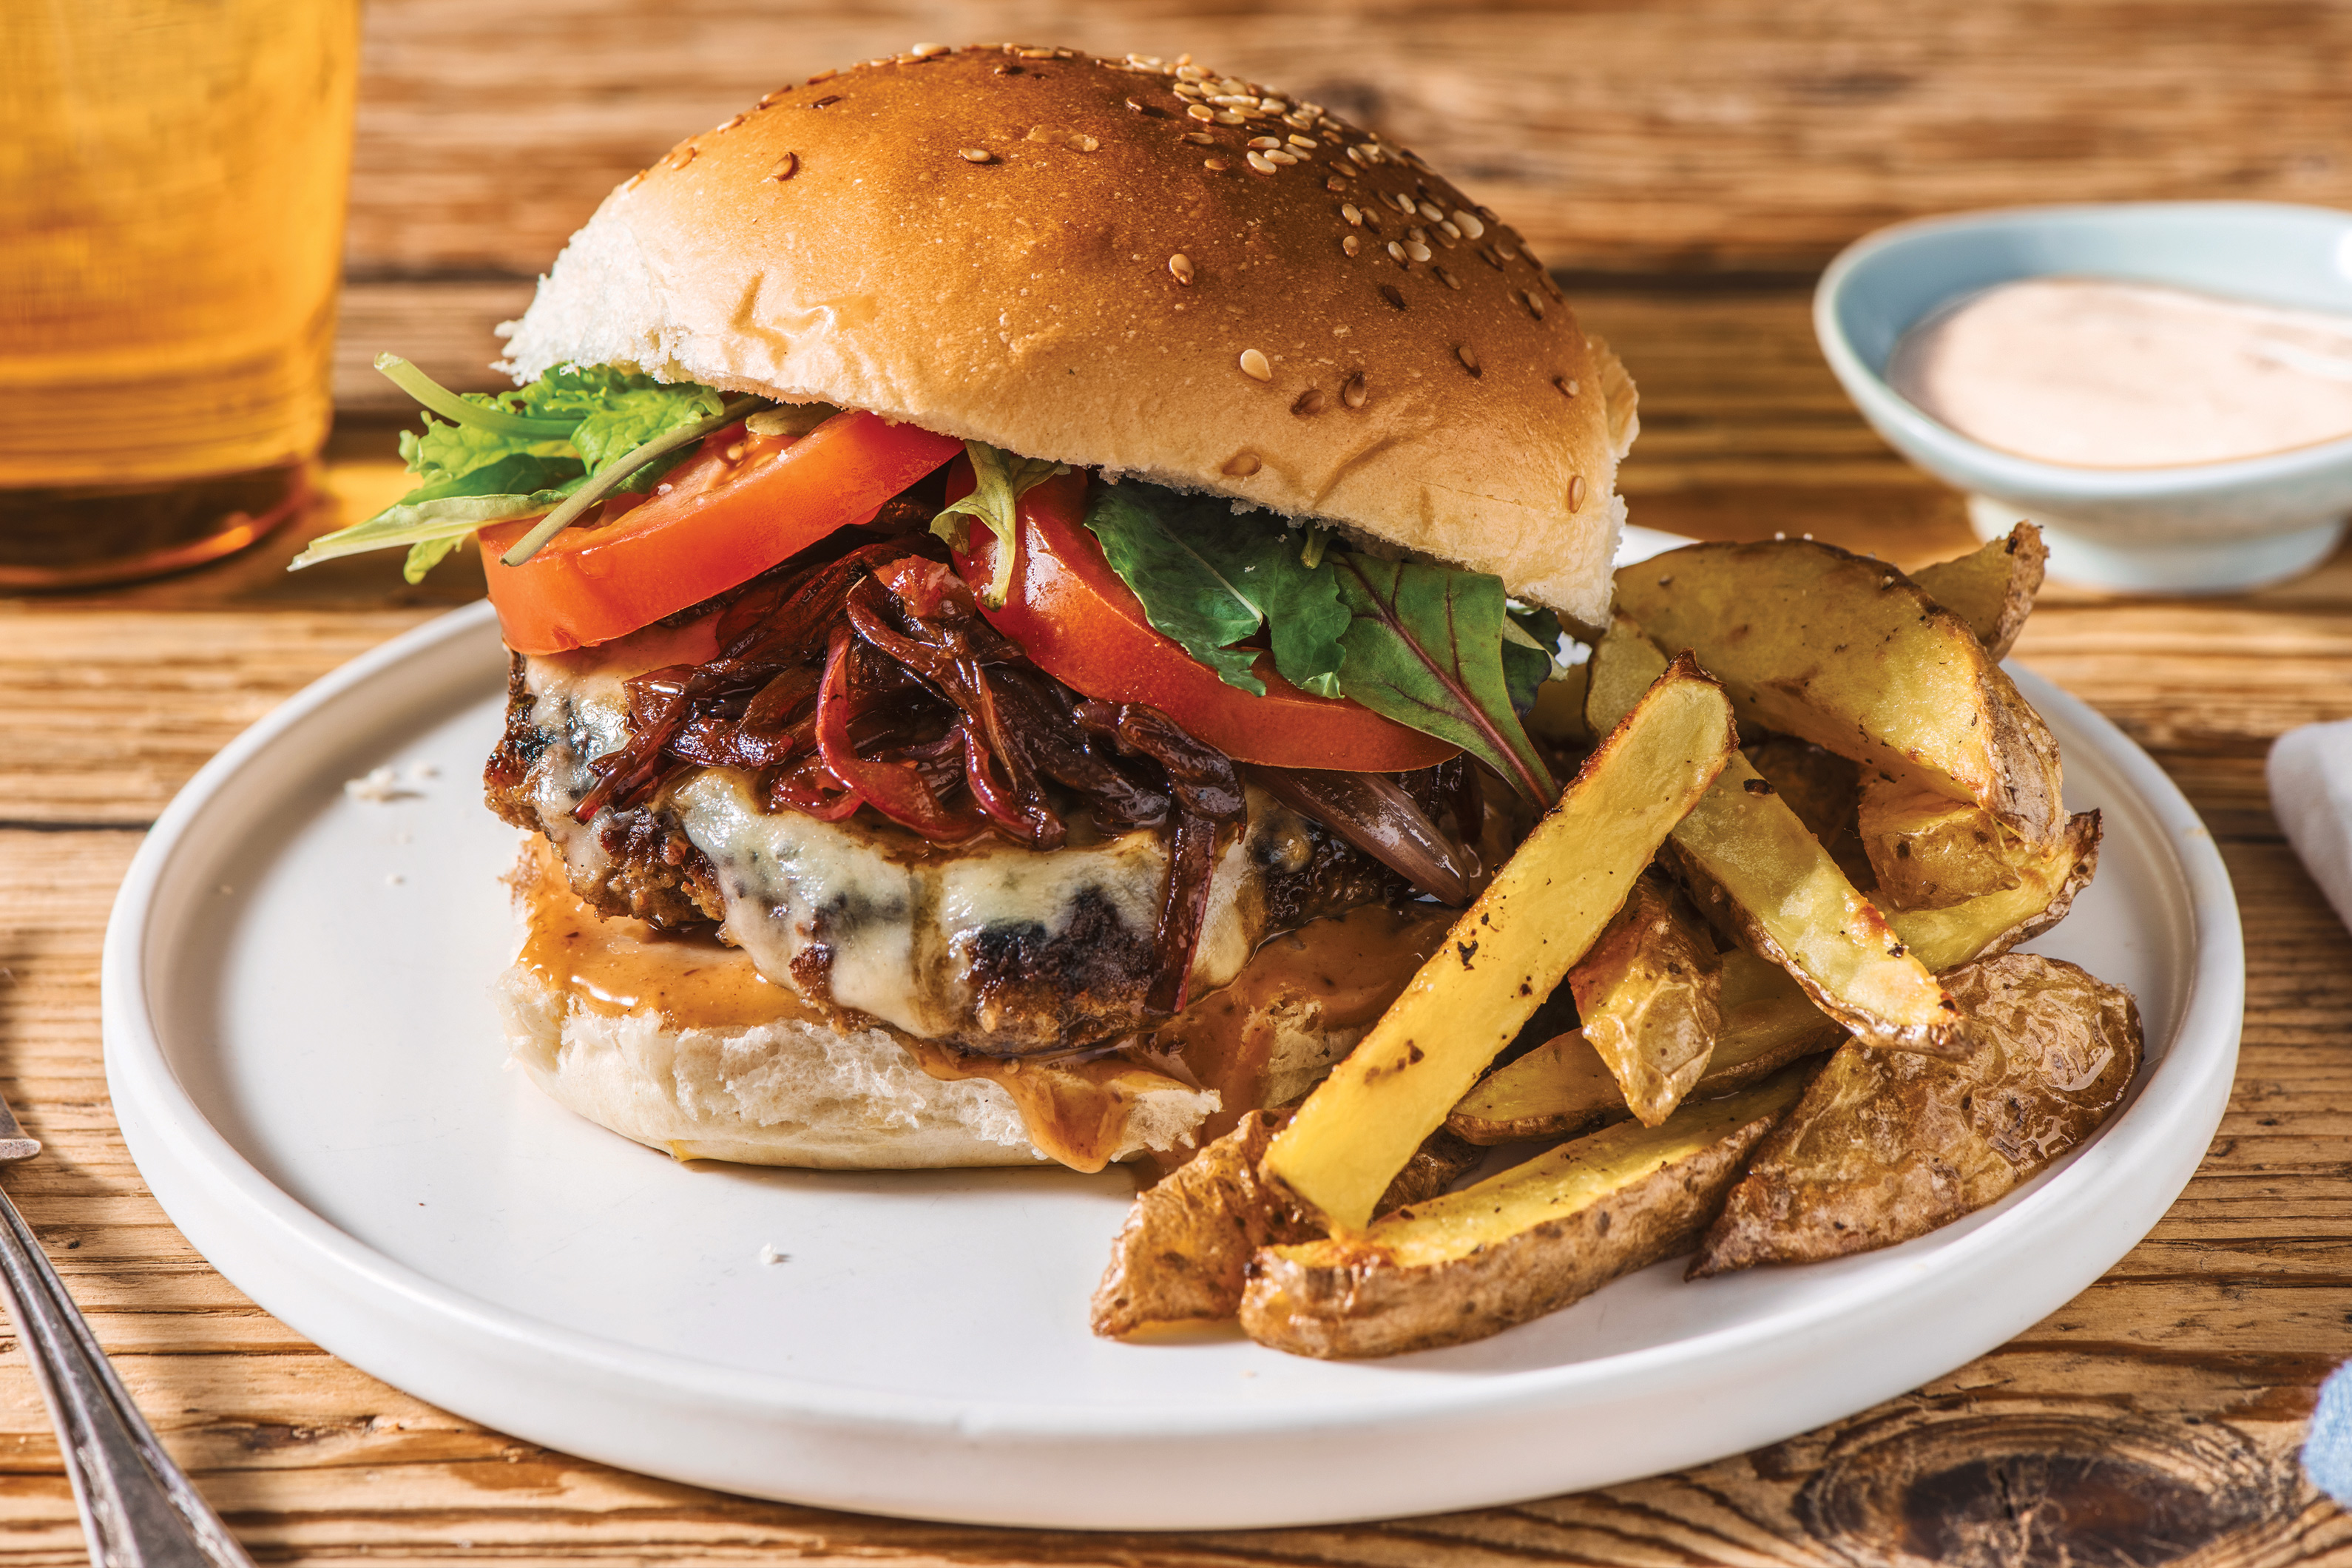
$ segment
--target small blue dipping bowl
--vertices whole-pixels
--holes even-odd
[[[1969,495],[1969,520],[1980,537],[1994,538],[2023,516],[2042,527],[2053,575],[2118,588],[2180,594],[2222,594],[2280,581],[2308,570],[2333,552],[2352,507],[2352,437],[2251,458],[2158,468],[2093,469],[2039,461],[1983,446],[1930,417],[1889,387],[1884,372],[1903,331],[1960,298],[2011,280],[2056,274],[2160,284],[2267,305],[2352,314],[2352,214],[2280,204],[2215,202],[2116,204],[2007,209],[1915,221],[1877,231],[1849,247],[1829,267],[1814,296],[1815,328],[1828,363],[1871,426],[1911,460]]]

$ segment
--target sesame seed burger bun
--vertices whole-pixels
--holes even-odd
[[[781,90],[615,189],[561,256],[510,338],[509,369],[526,381],[560,363],[615,364],[743,392],[866,409],[961,438],[1338,522],[1353,534],[1500,576],[1510,591],[1592,628],[1606,619],[1612,560],[1623,515],[1613,476],[1635,429],[1633,385],[1605,344],[1586,335],[1515,233],[1407,153],[1283,97],[1238,104],[1231,79],[1181,79],[1172,68],[992,46],[901,57]]]

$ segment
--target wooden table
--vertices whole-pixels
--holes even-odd
[[[2277,1563],[2352,1555],[2352,1525],[2303,1479],[2294,1458],[2317,1384],[2352,1348],[2352,944],[2302,870],[2266,808],[2262,757],[2288,726],[2352,714],[2352,552],[2286,588],[2200,603],[2126,600],[2056,586],[2025,633],[2018,657],[2113,717],[2170,772],[2211,826],[2237,886],[2250,950],[2245,1046],[2230,1113],[2195,1180],[2156,1232],[2094,1288],[2011,1343],[1917,1392],[1807,1436],[1673,1477],[1504,1509],[1377,1525],[1240,1534],[1076,1536],[895,1522],[732,1499],[613,1471],[477,1428],[355,1373],[263,1313],[205,1267],[148,1197],[116,1134],[100,1071],[97,984],[100,931],[114,889],[146,826],[205,756],[309,679],[480,588],[460,570],[411,591],[383,558],[285,576],[292,535],[208,574],[109,595],[0,603],[0,1086],[48,1152],[6,1181],[163,1437],[261,1558],[406,1560],[488,1552],[509,1558],[1121,1564],[1627,1563]],[[1412,15],[1355,3],[1226,14],[1193,26],[1144,5],[856,20],[825,10],[697,11],[674,25],[622,5],[384,0],[373,6],[332,493],[298,534],[370,510],[397,480],[364,355],[396,346],[457,377],[492,353],[485,327],[528,298],[528,277],[613,178],[777,79],[926,36],[1009,35],[1203,57],[1321,89],[1468,172],[1560,262],[1586,321],[1618,345],[1643,386],[1644,436],[1623,477],[1637,522],[1711,539],[1802,531],[1908,564],[1969,547],[1957,498],[1906,468],[1860,425],[1818,360],[1807,317],[1810,274],[1843,238],[1905,211],[2059,195],[2260,194],[2352,203],[2341,138],[2352,23],[2323,7],[2152,5],[1464,7]],[[52,1436],[19,1348],[0,1347],[0,1558],[74,1561],[83,1550]]]

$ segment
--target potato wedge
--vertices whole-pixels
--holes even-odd
[[[1759,544],[1694,544],[1618,572],[1617,605],[1662,647],[1690,649],[1734,698],[1742,728],[1793,733],[1884,771],[1910,774],[1954,797],[1981,805],[2018,836],[2039,847],[2051,843],[2063,828],[2060,762],[2055,741],[1967,624],[1893,568],[1812,541],[1776,541]]]
[[[1580,1030],[1553,1037],[1481,1080],[1448,1115],[1447,1128],[1474,1144],[1491,1145],[1534,1139],[1576,1135],[1632,1116],[1622,1089]],[[1784,972],[1746,952],[1736,950],[1722,955],[1722,1023],[1707,1068],[1685,1099],[1710,1099],[1732,1092],[1804,1056],[1828,1050],[1847,1037],[1843,1029],[1819,1010]]]
[[[1247,1263],[1268,1242],[1304,1242],[1326,1234],[1286,1194],[1260,1177],[1258,1166],[1272,1138],[1290,1111],[1247,1111],[1236,1127],[1139,1194],[1113,1245],[1112,1258],[1090,1303],[1090,1329],[1100,1337],[1121,1337],[1150,1326],[1231,1320],[1240,1302]],[[1418,1148],[1377,1204],[1381,1215],[1434,1197],[1478,1163],[1486,1151],[1441,1128]]]
[[[1721,969],[1712,936],[1676,889],[1654,875],[1645,875],[1593,945],[1565,977],[1581,1020],[1580,1033],[1612,1073],[1635,1119],[1654,1127],[1668,1116],[1706,1070],[1721,1023]]]
[[[2131,996],[2068,963],[2035,954],[2012,953],[1960,969],[1949,978],[1979,1047],[1967,1059],[1946,1061],[1849,1045],[1813,1080],[1798,1109],[1767,1139],[1708,1234],[1693,1278],[1759,1265],[1815,1260],[1882,1247],[1926,1233],[1999,1199],[2095,1130],[2121,1102],[2141,1059],[2141,1028]]]
[[[2048,854],[2011,836],[1985,810],[1910,782],[1872,772],[1861,783],[1855,826],[1875,879],[1875,900],[1885,910],[1945,908],[1970,899],[2019,887],[2025,867]]]
[[[1665,856],[1706,915],[1734,932],[1745,946],[1786,969],[1820,1007],[1857,1036],[1892,1048],[1944,1052],[1959,1048],[1948,1033],[1955,1014],[1933,975],[1896,938],[1874,905],[1855,889],[1811,833],[1744,757],[1734,758],[1702,801],[1673,831]],[[1588,710],[1596,727],[1608,721],[1613,706],[1664,658],[1632,620],[1619,616],[1594,651]]]
[[[1393,1175],[1592,943],[1673,827],[1736,754],[1729,704],[1717,686],[1684,659],[1665,673],[1589,758],[1572,784],[1458,921],[1443,945],[1344,1061],[1312,1092],[1267,1152],[1263,1168],[1340,1230],[1361,1229]]]
[[[1996,956],[2055,926],[2066,916],[2075,897],[2095,874],[2101,826],[2098,812],[2077,814],[2056,846],[2021,866],[2017,888],[1986,894],[1941,909],[1896,911],[1886,917],[1895,934],[1927,968],[1939,974],[1979,958]]]
[[[1742,753],[1766,782],[1780,795],[1858,890],[1874,892],[1875,877],[1857,832],[1861,768],[1851,760],[1794,736],[1769,735],[1743,743]]]
[[[2030,613],[2043,580],[2046,553],[2037,525],[2021,521],[2004,539],[1992,541],[1968,555],[1919,569],[1909,575],[1932,599],[1966,621],[1995,661],[2007,658]]]
[[[1475,1341],[1565,1306],[1623,1274],[1685,1249],[1712,1219],[1750,1151],[1799,1099],[1809,1069],[1796,1068],[1729,1098],[1685,1104],[1657,1129],[1624,1124],[1566,1144],[1469,1188],[1400,1211],[1358,1237],[1269,1247],[1255,1259],[1239,1313],[1243,1329],[1255,1341],[1293,1353],[1328,1358],[1381,1356]]]
[[[1234,1130],[1205,1146],[1193,1158],[1139,1195],[1113,1245],[1112,1258],[1090,1303],[1090,1328],[1097,1336],[1119,1337],[1150,1325],[1230,1319],[1239,1305],[1248,1260],[1268,1242],[1307,1240],[1322,1234],[1301,1216],[1288,1196],[1260,1180],[1257,1168],[1283,1115],[1252,1110]]]

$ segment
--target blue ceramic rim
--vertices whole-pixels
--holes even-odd
[[[1838,316],[1842,297],[1849,283],[1883,253],[1924,236],[2029,226],[2036,220],[2209,214],[2216,217],[2263,216],[2330,224],[2352,245],[2352,215],[2331,208],[2281,203],[2215,201],[2058,204],[1993,208],[1910,220],[1874,231],[1848,247],[1832,260],[1814,291],[1813,316],[1817,341],[1838,380],[1868,421],[1909,458],[1963,488],[2056,502],[2187,499],[2302,480],[2352,465],[2352,437],[2249,458],[2156,468],[2103,469],[2078,468],[2024,458],[1977,442],[1921,411],[1899,394],[1853,348]],[[1969,471],[1965,479],[1942,472],[1946,467]],[[1914,450],[1934,456],[1936,463],[1924,462]],[[2054,275],[2047,272],[2021,272],[2019,278]]]

